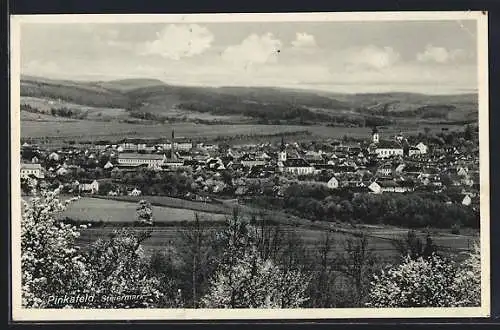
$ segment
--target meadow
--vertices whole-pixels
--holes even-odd
[[[38,121],[25,115],[21,121],[21,137],[32,138],[47,138],[54,141],[72,140],[81,141],[95,141],[104,139],[117,140],[125,138],[169,138],[173,129],[178,138],[191,138],[211,141],[221,139],[242,139],[282,133],[294,133],[307,131],[311,134],[311,138],[331,138],[340,139],[344,137],[367,138],[371,137],[371,127],[333,127],[322,125],[279,125],[217,124],[211,125],[195,123],[147,124],[136,124],[113,121],[109,122],[85,120],[66,120],[57,118],[56,128],[53,121]],[[399,125],[380,129],[382,135],[392,135],[402,131],[406,134],[416,134],[425,132],[425,127],[429,128],[431,132],[440,132],[443,127],[451,129],[462,129],[462,127],[451,125],[435,125],[429,124],[420,126],[410,125]]]
[[[104,222],[111,223],[116,222],[132,224],[136,219],[136,211],[137,203],[131,202],[116,201],[96,198],[83,197],[71,204],[60,216],[67,217],[76,221],[87,222]],[[223,220],[225,215],[202,212],[198,212],[188,209],[164,207],[160,206],[153,206],[153,211],[154,221],[159,222],[182,221],[193,221],[195,218],[195,212],[199,214],[201,219],[214,220]]]
[[[148,254],[154,251],[174,247],[180,243],[181,231],[191,230],[191,226],[197,213],[205,229],[210,230],[220,230],[231,208],[230,204],[223,206],[219,204],[209,204],[180,200],[168,197],[147,196],[129,198],[129,201],[121,201],[104,198],[96,198],[84,197],[72,204],[61,216],[69,218],[80,223],[92,223],[91,227],[83,230],[77,244],[84,246],[89,244],[99,238],[104,238],[115,230],[124,226],[137,231],[146,229],[134,225],[137,203],[133,200],[146,199],[153,203],[153,213],[156,224],[151,230],[151,237],[143,243],[145,249]],[[326,233],[330,233],[334,246],[331,253],[331,258],[345,249],[346,240],[362,230],[368,234],[370,249],[384,260],[390,260],[398,257],[399,253],[393,244],[395,240],[404,238],[409,229],[386,226],[365,226],[361,225],[354,227],[338,223],[314,222],[286,214],[280,211],[268,211],[242,206],[240,210],[241,214],[248,219],[254,214],[263,213],[270,219],[280,226],[280,230],[286,232],[294,232],[303,242],[307,255],[312,256],[318,252],[325,237]],[[437,231],[432,233],[433,242],[438,246],[441,251],[455,255],[469,250],[476,235],[454,235]],[[416,234],[425,240],[425,231],[420,231]],[[178,207],[157,206],[159,205],[169,205]],[[184,206],[191,209],[180,208]],[[214,211],[225,213],[214,213]],[[205,212],[199,210],[212,211]]]
[[[83,105],[69,102],[63,100],[57,99],[42,98],[34,97],[22,96],[19,103],[28,105],[42,112],[49,114],[51,109],[56,109],[65,108],[70,109],[79,115],[83,116],[88,119],[95,120],[113,119],[114,120],[128,118],[128,112],[123,108],[96,107]]]
[[[98,198],[103,198],[103,199],[119,201],[136,203],[141,200],[145,200],[149,202],[154,206],[174,208],[181,209],[186,209],[201,212],[224,214],[231,214],[231,208],[223,205],[222,203],[220,204],[213,203],[199,202],[187,200],[165,196],[105,196],[99,197],[95,196]]]

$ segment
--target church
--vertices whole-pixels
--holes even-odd
[[[288,158],[287,155],[286,146],[284,142],[283,137],[282,139],[280,149],[278,156],[278,167],[281,172],[293,174],[298,175],[309,175],[314,173],[315,168],[308,162],[302,158]]]
[[[377,128],[375,126],[372,131],[372,142],[370,146],[370,151],[372,151],[376,154],[378,158],[385,158],[397,156],[404,156],[404,149],[402,143],[398,140],[393,141],[385,140],[380,140],[380,136]]]

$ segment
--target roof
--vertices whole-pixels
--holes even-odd
[[[400,186],[397,182],[389,180],[386,180],[382,181],[377,181],[376,183],[381,187],[396,187]]]
[[[285,167],[311,167],[311,165],[305,160],[301,158],[294,158],[296,159],[291,158],[293,159],[288,159],[282,162]]]
[[[377,149],[383,148],[386,149],[401,149],[403,148],[401,144],[395,141],[393,141],[381,140],[376,146]]]
[[[129,153],[122,153],[118,155],[120,159],[148,159],[161,160],[165,157],[164,156],[163,154],[149,154]]]
[[[22,164],[21,165],[21,169],[30,169],[35,170],[37,169],[41,170],[42,168],[42,166],[40,164],[36,163],[24,163]]]

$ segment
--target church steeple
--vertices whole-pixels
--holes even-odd
[[[287,156],[286,147],[284,140],[284,139],[282,136],[280,150],[278,154],[278,162],[283,162],[287,160]]]
[[[175,146],[176,148],[175,138],[175,134],[174,130],[172,130],[171,137],[172,137],[171,146],[171,159],[176,160],[176,153]]]
[[[379,143],[379,135],[378,130],[376,126],[374,126],[372,132],[372,142],[375,143]]]

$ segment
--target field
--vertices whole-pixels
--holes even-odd
[[[21,123],[21,136],[32,138],[48,138],[61,141],[68,139],[83,141],[107,139],[118,140],[125,138],[168,138],[174,129],[178,138],[194,138],[212,140],[222,137],[222,131],[224,138],[245,138],[249,136],[255,137],[283,133],[293,133],[306,131],[310,132],[312,138],[335,138],[339,139],[345,136],[361,138],[369,138],[371,134],[371,128],[365,127],[331,127],[318,125],[310,126],[288,125],[222,125],[218,124],[212,125],[189,123],[159,124],[155,125],[137,124],[83,120],[60,120],[55,128],[53,122],[23,119]],[[408,134],[423,132],[425,127],[429,127],[434,132],[440,131],[442,127],[463,129],[461,126],[441,125],[421,125],[417,126],[406,126],[390,127],[381,130],[381,134],[391,135],[402,131]]]
[[[75,112],[83,118],[94,120],[98,120],[113,119],[117,120],[121,118],[128,118],[128,113],[125,109],[121,108],[98,107],[88,106],[78,104],[64,101],[57,99],[43,98],[22,96],[20,102],[22,104],[26,104],[43,112],[50,113],[51,109],[67,108]]]
[[[350,238],[361,229],[368,233],[370,248],[383,259],[392,259],[398,256],[398,252],[392,242],[397,238],[402,238],[407,234],[407,229],[387,226],[365,226],[353,228],[346,225],[321,222],[314,222],[285,214],[280,211],[265,211],[269,218],[279,223],[282,231],[294,231],[304,243],[308,255],[316,254],[326,233],[329,232],[335,243],[331,258],[344,249],[346,239]],[[200,210],[213,211],[224,211],[229,214],[230,205],[208,204],[185,201],[167,197],[141,197],[149,200],[155,205],[172,205],[177,207],[153,206],[153,213],[157,226],[152,228],[151,238],[144,242],[144,247],[147,253],[170,246],[175,246],[179,239],[181,231],[190,230],[187,225],[195,219],[195,213],[199,214],[205,228],[213,230],[219,228],[228,214],[203,212]],[[84,246],[101,237],[105,237],[114,230],[124,226],[129,227],[133,230],[144,230],[139,227],[131,227],[135,219],[136,202],[119,201],[100,198],[84,197],[71,205],[61,216],[84,222],[98,224],[82,231],[77,243]],[[468,250],[473,239],[471,236],[434,232],[432,241],[444,251],[448,251],[454,254]],[[246,216],[259,211],[250,207],[240,207],[242,214]],[[190,209],[184,209],[179,207],[190,207]],[[419,234],[424,237],[423,231]]]
[[[215,213],[222,214],[230,214],[231,208],[222,204],[200,202],[192,201],[164,196],[117,196],[113,197],[99,197],[104,199],[136,203],[141,200],[146,200],[150,202],[153,206],[167,207],[181,209],[187,209],[199,212]]]
[[[136,211],[137,203],[129,202],[125,202],[94,198],[83,197],[70,205],[66,211],[61,216],[68,217],[74,220],[90,222],[97,222],[99,221],[112,223],[115,222],[128,222],[133,223],[136,219]],[[195,211],[187,209],[163,207],[159,206],[153,206],[153,213],[155,222],[186,221],[192,221],[195,219]],[[201,219],[206,221],[215,220],[223,220],[225,215],[203,212],[197,212]]]

